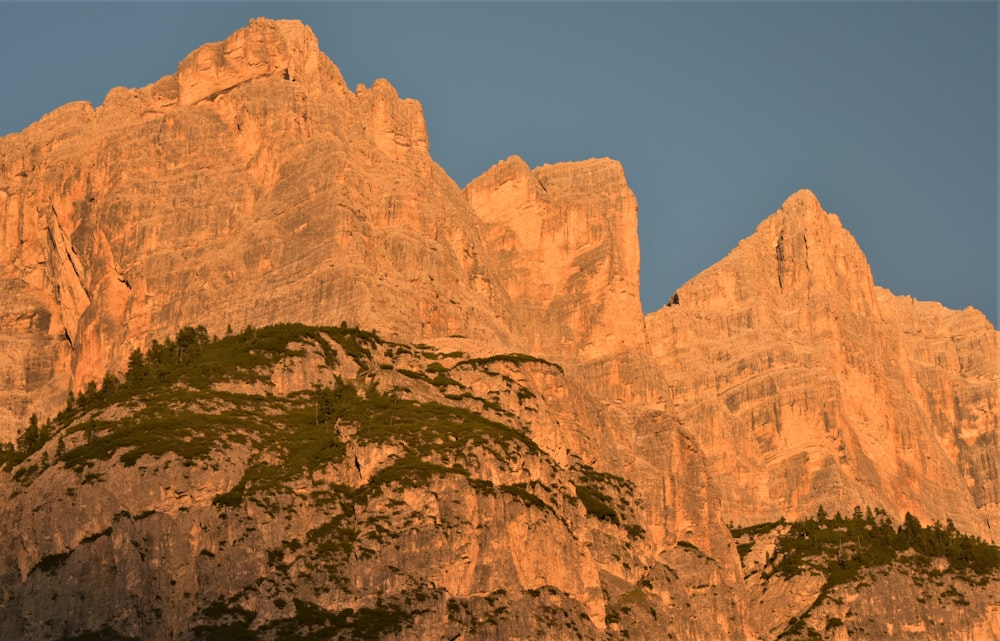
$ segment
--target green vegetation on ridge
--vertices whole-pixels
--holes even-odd
[[[839,585],[863,583],[867,572],[879,569],[884,572],[891,565],[909,568],[916,581],[923,581],[917,575],[933,578],[948,575],[968,583],[985,583],[1000,570],[1000,549],[977,537],[961,534],[950,520],[944,526],[940,522],[924,527],[915,516],[907,513],[901,524],[895,525],[884,510],[855,507],[851,517],[844,517],[838,512],[831,518],[821,506],[816,517],[793,522],[780,521],[745,527],[730,527],[742,560],[752,550],[754,540],[782,526],[789,530],[777,538],[775,551],[767,560],[764,577],[777,576],[788,578],[810,573],[825,577],[819,596],[805,612],[791,620],[779,638],[807,637],[818,639],[821,635],[806,624],[807,615]],[[948,564],[946,569],[934,568],[933,559],[945,559]],[[838,619],[828,622],[828,628],[845,624]],[[955,590],[956,602],[961,604],[961,595]]]
[[[39,426],[35,418],[16,444],[1,451],[7,470],[20,464],[54,438],[60,440],[52,461],[45,457],[43,467],[56,462],[85,475],[84,483],[100,479],[100,475],[86,471],[99,461],[115,459],[127,468],[146,456],[156,459],[170,452],[189,465],[212,460],[214,452],[243,444],[251,454],[244,476],[236,486],[215,498],[218,506],[237,506],[249,498],[284,491],[290,481],[344,460],[345,442],[336,425],[352,425],[350,438],[360,445],[394,443],[401,453],[370,478],[363,491],[370,493],[389,483],[418,485],[437,475],[456,474],[469,477],[469,467],[481,453],[513,464],[523,456],[540,454],[537,444],[521,432],[463,407],[404,399],[379,389],[372,381],[362,387],[337,378],[332,387],[317,386],[281,397],[267,392],[272,371],[283,359],[305,355],[309,350],[321,354],[327,368],[337,372],[339,354],[346,354],[364,371],[379,371],[373,354],[414,353],[409,346],[382,341],[375,333],[347,327],[312,327],[299,324],[282,324],[210,338],[204,327],[184,327],[173,340],[154,341],[146,352],[133,351],[124,376],[106,375],[100,386],[92,382],[81,394],[73,395],[55,420]],[[618,510],[604,488],[619,487],[625,480],[581,467],[575,499],[582,501],[589,515],[621,526]],[[452,367],[478,368],[496,362],[546,362],[524,354],[506,354],[488,358],[461,360]],[[437,387],[460,384],[448,376],[449,368],[434,359],[421,375]],[[533,506],[547,505],[526,486],[503,485],[500,490]],[[461,352],[444,355],[428,351],[428,358],[461,358]],[[15,474],[30,481],[39,465]],[[529,390],[518,389],[519,399],[534,397]],[[495,402],[479,399],[487,409],[499,409]],[[638,533],[642,529],[634,525],[628,531]]]
[[[203,611],[197,631],[200,639],[328,638],[333,630],[358,638],[380,638],[408,626],[430,596],[413,592],[414,603],[390,599],[353,610],[327,611],[306,600],[296,601],[293,615],[288,604],[312,590],[318,600],[329,591],[352,594],[351,566],[395,553],[400,540],[449,527],[399,499],[411,487],[434,494],[470,489],[478,501],[498,500],[508,509],[536,510],[568,527],[580,516],[622,529],[632,541],[646,534],[637,522],[632,483],[578,462],[548,475],[524,474],[539,464],[559,468],[522,429],[513,412],[500,411],[501,422],[475,412],[469,398],[493,409],[484,399],[462,395],[454,405],[444,387],[470,391],[448,374],[467,380],[492,362],[528,363],[530,356],[454,362],[464,354],[417,356],[407,346],[383,342],[374,334],[350,328],[278,325],[210,339],[203,328],[185,328],[173,339],[154,343],[146,353],[134,352],[123,377],[108,376],[74,397],[54,420],[40,427],[34,419],[23,442],[5,452],[4,462],[29,486],[39,470],[55,464],[77,472],[75,484],[101,483],[111,474],[103,460],[125,468],[139,466],[138,475],[151,476],[176,463],[206,471],[226,466],[229,480],[211,500],[217,518],[235,535],[198,551],[197,565],[223,564],[237,546],[259,546],[259,515],[301,530],[265,544],[267,573],[261,577],[281,604],[282,617],[265,623],[240,606],[253,607],[236,593]],[[326,384],[276,394],[274,373],[304,357],[311,368],[319,356],[319,371],[308,370]],[[419,401],[399,396],[399,377],[390,352],[418,366],[424,382]],[[513,372],[483,371],[495,385],[486,393],[492,399],[532,398]],[[31,573],[55,574],[80,561],[74,549],[40,558]],[[80,547],[117,532],[119,517],[134,523],[157,512],[155,506],[133,517],[123,510],[110,525],[80,542]],[[345,380],[338,373],[362,371],[357,380]],[[307,526],[299,520],[302,513],[310,514]],[[71,497],[78,488],[70,484],[66,494]]]
[[[79,470],[98,459],[107,459],[122,449],[131,449],[121,459],[128,466],[144,454],[159,455],[172,450],[189,461],[203,458],[222,440],[245,441],[245,433],[262,426],[261,408],[267,407],[269,413],[285,413],[284,419],[302,423],[300,415],[308,401],[283,405],[275,399],[255,397],[253,411],[240,409],[247,396],[219,391],[212,386],[222,382],[259,383],[270,367],[286,357],[304,354],[304,343],[319,347],[329,367],[337,365],[334,343],[359,364],[371,357],[371,348],[381,341],[376,334],[343,325],[339,327],[312,327],[299,324],[282,324],[260,329],[249,327],[242,332],[211,340],[204,327],[187,327],[162,343],[154,340],[146,354],[136,349],[130,356],[127,370],[121,379],[109,373],[99,386],[93,381],[78,395],[70,394],[66,408],[41,427],[34,416],[15,444],[0,444],[0,462],[8,470],[21,463],[58,434],[61,440],[82,431],[85,443],[66,452],[61,442],[57,456],[65,465]],[[99,412],[116,404],[128,406],[128,416],[120,419],[98,419]]]
[[[251,444],[258,452],[240,484],[218,500],[222,504],[238,503],[248,494],[277,490],[289,481],[344,458],[344,444],[333,426],[341,422],[357,426],[352,438],[360,444],[396,442],[408,453],[372,479],[372,490],[382,483],[401,481],[413,483],[439,473],[463,473],[462,462],[481,447],[500,457],[516,456],[514,450],[536,454],[539,448],[524,434],[464,408],[433,402],[419,403],[382,392],[373,384],[361,389],[338,378],[333,387],[316,387],[286,396],[219,390],[218,383],[266,384],[272,367],[284,358],[303,355],[308,345],[319,349],[331,371],[337,367],[337,345],[363,368],[371,367],[372,351],[383,344],[374,333],[343,327],[315,327],[287,324],[247,330],[221,339],[210,339],[203,328],[183,328],[172,341],[154,342],[147,353],[133,352],[123,380],[108,374],[99,388],[95,383],[70,401],[53,426],[38,429],[34,421],[22,444],[4,454],[10,465],[20,462],[61,429],[59,437],[74,444],[60,449],[57,459],[65,466],[82,472],[96,461],[117,457],[124,466],[134,465],[143,455],[157,457],[171,451],[189,463],[208,459],[213,451],[234,444]],[[118,403],[129,410],[105,418],[103,411]],[[444,368],[440,364],[427,368],[441,376]]]
[[[789,525],[789,532],[778,539],[773,573],[788,576],[800,575],[804,570],[815,569],[828,576],[831,586],[856,580],[860,569],[883,566],[898,560],[902,552],[912,549],[913,555],[906,557],[909,563],[928,564],[932,558],[945,558],[953,572],[986,575],[1000,568],[1000,549],[978,538],[960,533],[949,519],[945,526],[938,522],[930,526],[922,526],[917,518],[908,513],[901,524],[895,525],[885,511],[856,508],[851,517],[843,517],[838,513],[830,518],[821,507],[815,518],[787,523],[782,521],[743,528],[731,528],[732,536],[738,540],[747,534],[751,540],[781,525]],[[738,546],[742,557],[750,550],[746,543]]]

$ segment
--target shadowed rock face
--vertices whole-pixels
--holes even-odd
[[[997,508],[995,461],[1000,373],[997,334],[979,311],[956,312],[898,297],[875,285],[863,254],[835,215],[825,213],[811,192],[799,191],[721,261],[678,289],[674,303],[647,316],[651,349],[663,368],[678,414],[698,440],[723,491],[724,510],[735,522],[751,523],[814,513],[820,504],[846,510],[853,505],[887,505],[899,517],[907,510],[927,521],[952,519],[964,530],[995,539],[989,520]]]

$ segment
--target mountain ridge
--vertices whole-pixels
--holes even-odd
[[[799,191],[725,258],[678,289],[674,303],[646,316],[653,353],[665,367],[677,411],[694,419],[702,429],[694,431],[709,456],[717,460],[720,474],[734,464],[748,475],[726,497],[749,493],[746,503],[767,507],[776,492],[788,502],[754,514],[748,520],[767,521],[783,515],[815,512],[819,504],[900,504],[896,519],[908,510],[928,521],[954,517],[965,529],[992,539],[989,523],[997,504],[969,478],[964,452],[969,440],[984,437],[976,456],[994,457],[989,441],[1000,426],[994,404],[999,390],[997,335],[981,313],[952,311],[935,304],[908,303],[875,286],[864,254],[836,216],[824,212],[811,192]],[[967,349],[956,342],[957,354],[932,366],[917,332],[925,310],[936,325],[969,322],[975,348]],[[954,399],[970,396],[979,407],[967,426],[954,428],[975,435],[956,440],[943,426],[962,422]],[[929,416],[929,406],[943,401],[932,386],[949,380],[949,415]],[[971,484],[977,509],[959,517],[957,505],[970,502],[966,484]],[[797,485],[808,479],[810,497],[798,512]],[[892,500],[874,501],[874,494],[889,494]]]
[[[362,363],[346,348],[308,334],[306,356],[260,374],[271,383],[216,384],[217,397],[187,407],[190,430],[222,419],[206,409],[236,393],[283,397],[282,420],[302,424],[301,399],[340,389],[333,373],[359,390],[377,378],[379,394],[419,394],[519,429],[533,444],[523,471],[499,455],[472,478],[502,485],[560,477],[569,498],[550,516],[518,487],[507,492],[530,510],[513,514],[506,503],[482,504],[498,537],[534,522],[565,545],[552,553],[567,562],[586,536],[605,555],[580,576],[534,555],[549,579],[509,558],[528,553],[505,547],[496,576],[527,593],[558,585],[551,597],[589,620],[588,636],[632,630],[655,639],[657,617],[671,611],[671,626],[693,638],[772,638],[791,625],[755,608],[749,597],[756,588],[724,523],[751,525],[871,505],[901,524],[908,513],[926,524],[950,519],[961,532],[995,542],[1000,505],[1000,335],[982,314],[913,301],[876,286],[867,260],[851,235],[808,189],[793,194],[725,257],[678,289],[670,305],[644,315],[639,296],[638,205],[619,162],[602,158],[531,168],[516,155],[499,162],[461,188],[432,160],[421,108],[382,79],[351,92],[306,25],[257,19],[225,40],[198,48],[181,62],[177,72],[141,89],[113,88],[100,108],[72,102],[0,142],[0,328],[0,440],[16,441],[36,414],[44,421],[109,373],[126,376],[134,360],[183,328],[201,326],[205,338],[289,322],[324,329],[328,338],[347,326],[374,332],[382,351]],[[117,573],[135,562],[113,520],[114,493],[96,494],[82,469],[76,478],[56,468],[57,444],[50,442],[0,480],[3,510],[18,524],[19,552],[2,560],[20,612],[36,607],[19,589],[57,589],[58,559],[111,527],[110,548],[87,548]],[[248,470],[257,450],[234,441],[186,472],[145,459],[141,480],[114,447],[99,471],[117,487],[192,486],[154,510],[164,516],[149,537],[191,526],[176,500],[216,518],[212,496],[233,490],[240,472],[219,453],[226,448]],[[434,454],[417,461],[397,444],[358,452],[355,464],[316,478],[366,484],[378,470],[405,463],[458,475],[435,489],[469,506],[483,493]],[[151,416],[125,402],[62,427],[83,439],[88,421],[104,422],[109,443],[139,425],[154,443],[167,414]],[[235,626],[251,608],[273,623],[299,607],[261,604],[206,570],[192,580],[200,589],[233,599],[220,613]],[[576,465],[623,480],[635,497],[633,521],[609,526],[610,488],[569,491]],[[100,528],[83,517],[58,525],[49,511],[31,512],[78,482],[103,508]],[[450,568],[431,581],[454,596],[480,598],[491,567],[486,561]],[[347,611],[377,605],[366,597],[332,597],[312,612],[321,627]],[[265,529],[258,507],[232,497],[248,528]],[[179,568],[201,567],[213,557],[196,550],[172,555]],[[380,409],[357,429],[392,432],[393,417]],[[346,516],[309,504],[324,528]],[[636,550],[625,526],[641,527],[643,554],[623,564]],[[155,626],[136,608],[127,635]],[[447,619],[448,600],[419,589]],[[257,560],[239,559],[245,575],[265,572]],[[363,580],[403,581],[383,574],[399,564],[389,564]],[[64,636],[101,628],[98,614],[84,631],[66,624]],[[595,518],[580,536],[563,523]],[[490,373],[463,371],[499,361],[508,364]],[[181,385],[157,392],[183,399],[190,390]],[[796,602],[784,609],[798,618],[812,606]],[[345,352],[333,366],[321,344]],[[720,612],[714,621],[693,616],[698,610]],[[417,500],[403,482],[397,500]],[[307,477],[284,480],[302,490]],[[426,531],[424,544],[445,545]],[[405,626],[385,633],[407,639]],[[977,612],[991,626],[997,613]],[[175,625],[193,613],[175,611]]]
[[[674,304],[643,316],[638,285],[637,204],[618,162],[594,160],[530,168],[516,156],[501,162],[461,189],[430,159],[419,103],[400,99],[386,80],[351,92],[308,28],[298,22],[256,20],[224,41],[201,47],[183,60],[176,73],[139,90],[114,89],[96,111],[78,103],[58,110],[27,130],[0,141],[8,325],[2,374],[12,382],[2,399],[3,435],[12,441],[31,413],[50,417],[62,404],[65,394],[124,366],[130,352],[185,325],[202,324],[218,335],[226,327],[278,322],[337,323],[344,320],[411,341],[453,335],[561,361],[594,398],[622,401],[709,425],[724,423],[769,445],[782,418],[777,409],[732,420],[734,398],[683,406],[686,371],[729,360],[702,339],[744,333],[752,346],[772,341],[774,353],[758,356],[809,370],[805,378],[851,406],[810,412],[810,430],[872,422],[868,406],[891,417],[874,421],[892,434],[896,420],[891,399],[903,397],[911,367],[897,346],[898,326],[881,317],[883,307],[910,311],[930,308],[880,304],[868,263],[852,237],[807,189],[795,193],[724,259],[678,289]],[[894,495],[899,484],[883,485],[871,457],[903,463],[881,445],[876,432],[832,437],[839,451],[827,455],[874,471],[861,477],[875,492],[835,482],[838,500],[901,504],[896,516],[909,509],[933,521],[942,491]],[[955,355],[979,363],[978,383],[946,366],[955,399],[970,393],[981,409],[969,414],[975,435],[997,429],[997,375],[988,358],[996,349],[996,331],[972,320],[980,355]],[[982,466],[967,439],[918,438],[927,457],[949,461],[930,475],[960,489],[960,477]],[[777,486],[793,511],[796,478],[841,469],[840,465],[796,463],[788,481],[754,481],[743,489],[758,506]],[[924,423],[914,434],[934,433],[933,422],[959,415],[953,406],[946,416],[922,402],[904,411]],[[982,514],[997,509],[987,481],[973,488]],[[743,395],[781,388],[785,380],[776,374]],[[985,536],[984,515],[963,522]],[[806,441],[798,439],[788,451],[795,461]],[[815,496],[801,505],[805,513],[817,508]],[[945,373],[925,371],[935,381]],[[891,501],[873,500],[889,491]],[[719,371],[714,378],[740,376]]]

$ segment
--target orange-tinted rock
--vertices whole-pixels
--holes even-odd
[[[189,106],[204,100],[211,100],[241,84],[257,79],[275,76],[294,82],[324,82],[337,93],[348,94],[347,88],[338,70],[320,50],[317,40],[309,28],[297,21],[256,19],[251,21],[247,27],[238,31],[222,42],[205,44],[190,54],[179,64],[177,73],[173,78],[161,80],[157,87],[176,87],[176,97],[181,106]]]
[[[475,213],[484,223],[484,238],[494,252],[499,277],[512,302],[511,316],[528,340],[527,348],[532,352],[584,360],[593,359],[640,346],[643,342],[641,305],[639,297],[639,252],[637,230],[637,204],[620,164],[607,158],[542,166],[533,171],[517,156],[499,163],[466,186],[465,193]]]
[[[453,334],[496,340],[508,335],[493,310],[506,302],[482,271],[479,230],[460,190],[430,158],[420,105],[400,98],[385,80],[351,94],[333,63],[320,53],[311,31],[299,23],[258,20],[221,43],[205,45],[184,59],[177,73],[141,90],[114,89],[96,112],[83,102],[63,107],[24,131],[0,140],[0,242],[4,262],[5,314],[14,316],[0,375],[10,383],[0,414],[0,438],[11,439],[32,412],[48,417],[64,403],[66,393],[123,366],[130,352],[185,325],[204,324],[211,333],[280,321],[358,324],[412,339]],[[37,316],[47,323],[16,322]]]
[[[996,510],[993,434],[997,433],[998,387],[997,333],[980,314],[951,312],[938,306],[909,303],[875,287],[865,257],[837,217],[823,212],[812,193],[801,190],[725,258],[678,289],[674,303],[647,316],[651,347],[667,377],[678,415],[709,457],[714,478],[722,487],[724,510],[736,524],[813,514],[821,503],[828,509],[850,510],[853,505],[883,506],[899,518],[908,510],[925,521],[952,519],[966,531],[992,536],[987,517]]]
[[[638,293],[637,204],[618,163],[605,159],[530,168],[516,156],[496,165],[461,191],[431,159],[420,104],[400,98],[386,80],[352,94],[307,27],[296,22],[257,20],[222,42],[202,46],[179,64],[178,72],[142,89],[114,89],[96,111],[85,103],[71,103],[0,143],[0,249],[4,258],[0,436],[11,440],[34,412],[45,418],[62,406],[66,393],[123,366],[130,352],[185,325],[204,324],[212,333],[281,321],[356,324],[411,341],[457,334],[490,346],[491,352],[524,351],[562,362],[584,391],[599,401],[625,403],[637,410],[673,411],[713,462],[711,475],[722,487],[723,509],[739,522],[809,513],[819,505],[880,504],[898,515],[909,509],[925,519],[951,516],[969,531],[987,533],[985,518],[996,511],[997,334],[980,315],[902,301],[875,287],[866,260],[848,232],[806,190],[795,194],[726,258],[678,290],[676,303],[643,319]],[[646,456],[639,450],[594,447],[585,455],[613,466]],[[638,427],[634,419],[621,417],[620,434]]]
[[[592,533],[584,540],[552,519],[529,523],[503,505],[466,503],[469,515],[494,509],[488,537],[519,561],[502,571],[527,584],[561,585],[602,631],[606,604],[620,617],[625,602],[604,604],[603,589],[626,597],[642,578],[672,619],[634,623],[641,629],[668,628],[690,638],[735,638],[781,628],[768,602],[745,617],[747,594],[732,541],[722,523],[745,524],[867,505],[884,508],[898,519],[908,510],[924,521],[951,518],[961,530],[995,539],[1000,515],[1000,337],[981,314],[911,300],[875,286],[867,261],[850,234],[806,191],[798,192],[725,258],[679,289],[673,304],[643,318],[639,299],[637,205],[618,162],[602,159],[530,168],[517,156],[499,163],[461,190],[431,158],[421,106],[381,80],[351,92],[308,28],[294,21],[255,20],[223,42],[205,45],[184,59],[176,73],[142,89],[115,88],[96,111],[87,103],[68,104],[0,144],[0,440],[13,440],[32,414],[52,416],[68,393],[123,367],[130,353],[187,325],[205,325],[212,334],[282,321],[359,326],[408,343],[428,342],[481,356],[525,351],[563,366],[535,362],[465,377],[470,389],[502,407],[540,446],[539,460],[568,470],[580,462],[623,476],[634,486],[637,518],[645,529],[642,568],[617,554],[629,542]],[[333,380],[323,365],[305,360],[274,375],[275,391],[283,394]],[[485,591],[493,557],[460,570],[445,552],[441,575],[451,590]],[[359,450],[350,474],[369,477],[387,452]],[[524,554],[540,531],[553,545]],[[470,497],[461,483],[443,489],[460,502]],[[31,497],[20,499],[12,514],[34,513]],[[565,566],[586,547],[586,571]],[[34,547],[41,538],[34,531],[19,534]],[[525,404],[514,383],[538,400]],[[869,609],[884,613],[886,603],[874,598]],[[360,377],[350,366],[337,375]]]
[[[565,363],[590,392],[599,397],[639,403],[649,407],[663,409],[662,384],[646,353],[644,322],[639,295],[639,247],[637,231],[637,204],[619,163],[608,158],[547,165],[532,170],[516,155],[497,164],[465,187],[465,194],[481,223],[484,241],[491,251],[491,271],[509,298],[508,306],[501,312],[524,342],[524,350]]]

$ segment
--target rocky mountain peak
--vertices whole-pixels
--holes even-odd
[[[474,210],[488,223],[498,223],[510,218],[517,212],[514,208],[492,206],[494,202],[502,202],[508,199],[515,199],[523,205],[536,201],[543,196],[544,190],[532,174],[531,169],[523,159],[515,154],[498,162],[466,186],[465,191],[466,196]]]
[[[969,443],[997,426],[996,412],[989,405],[996,392],[996,332],[975,317],[929,304],[910,304],[875,286],[865,255],[837,216],[825,212],[813,193],[804,189],[792,195],[729,254],[679,289],[671,304],[647,316],[646,325],[653,354],[661,361],[676,412],[698,427],[699,442],[723,479],[740,479],[724,490],[726,512],[749,522],[814,511],[822,504],[848,509],[853,505],[893,505],[899,518],[906,510],[926,520],[951,518],[967,531],[993,538],[989,524],[998,498]],[[950,426],[936,434],[933,424]],[[949,336],[938,344],[930,336]],[[989,449],[987,437],[978,446]]]
[[[419,152],[420,156],[426,158],[429,146],[425,121],[420,103],[413,99],[400,99],[396,90],[387,79],[380,78],[375,81],[370,89],[359,84],[356,94],[364,113],[368,114],[369,120],[368,126],[377,149],[391,159],[400,160],[413,151]]]
[[[430,157],[421,106],[380,79],[353,92],[301,22],[261,20],[186,57],[176,73],[141,89],[115,88],[96,111],[86,103],[69,104],[0,143],[0,439],[18,445],[0,449],[0,521],[15,524],[0,554],[0,638],[235,638],[328,636],[385,622],[380,638],[539,638],[630,638],[772,639],[815,627],[840,640],[851,625],[883,620],[890,637],[906,603],[913,629],[943,631],[929,638],[1000,638],[995,581],[957,590],[914,577],[912,594],[898,574],[857,575],[873,593],[833,593],[811,569],[825,537],[830,568],[872,567],[865,535],[839,537],[849,527],[884,528],[913,517],[997,541],[1000,518],[1000,336],[977,311],[956,312],[879,289],[855,240],[809,190],[797,191],[726,257],[679,289],[670,306],[643,317],[639,299],[638,205],[619,162],[605,158],[535,167],[511,155],[461,190]],[[776,521],[816,516],[820,506],[835,517],[800,526]],[[955,633],[965,627],[987,622],[994,634]],[[876,509],[864,527],[861,505]]]
[[[780,210],[789,214],[800,214],[805,215],[819,213],[824,213],[821,205],[818,199],[810,189],[800,189],[787,197],[780,209]]]
[[[743,240],[721,261],[707,269],[680,288],[674,300],[681,303],[704,305],[720,311],[745,306],[753,309],[753,315],[774,314],[781,310],[802,310],[812,306],[828,312],[835,307],[845,307],[855,314],[870,316],[879,314],[870,266],[854,238],[842,225],[837,215],[825,212],[814,194],[805,188],[789,196],[777,211],[760,223],[754,234]]]
[[[522,158],[513,156],[498,163],[472,182],[463,190],[470,205],[483,224],[487,244],[494,250],[504,285],[515,306],[515,319],[527,336],[530,349],[561,358],[599,358],[634,346],[642,341],[642,316],[639,295],[639,250],[637,230],[637,203],[619,162],[607,158],[545,165],[531,170]]]
[[[758,232],[766,230],[767,247],[759,249],[770,259],[773,255],[774,267],[774,280],[783,295],[792,297],[794,305],[809,301],[813,304],[821,303],[824,309],[832,309],[835,300],[849,307],[852,312],[869,317],[877,313],[873,277],[867,260],[854,238],[842,225],[838,216],[825,212],[814,194],[808,190],[801,190],[787,198],[779,211],[761,225]],[[774,249],[769,252],[772,240]]]
[[[313,31],[299,22],[257,19],[222,41],[201,46],[180,62],[177,72],[143,88],[114,87],[98,110],[80,102],[59,109],[19,134],[0,138],[0,256],[7,267],[0,272],[5,336],[0,337],[0,379],[12,382],[0,396],[0,439],[12,440],[31,414],[50,417],[65,402],[66,394],[123,367],[131,351],[186,324],[203,324],[215,333],[250,324],[318,317],[334,325],[345,319],[394,334],[492,336],[504,331],[491,319],[480,333],[467,310],[486,305],[467,283],[480,253],[472,216],[460,190],[428,156],[426,128],[418,101],[401,98],[386,80],[352,94],[335,65],[320,51]],[[419,278],[436,291],[426,295],[411,283]],[[396,291],[412,293],[403,305]]]
[[[267,76],[278,76],[293,82],[316,80],[325,70],[335,83],[346,89],[343,79],[335,67],[331,70],[332,64],[320,50],[317,39],[309,27],[296,20],[273,20],[259,18],[249,21],[248,26],[237,31],[223,41],[203,45],[191,53],[179,64],[176,76],[180,105],[186,106],[216,95],[246,81]]]

